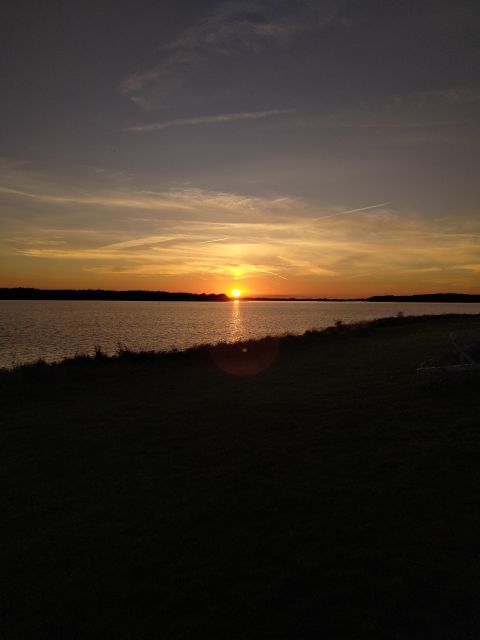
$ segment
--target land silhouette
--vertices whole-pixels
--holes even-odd
[[[480,634],[478,564],[478,541],[480,534],[479,372],[421,378],[415,372],[422,363],[453,364],[457,357],[447,337],[478,332],[480,315],[389,318],[350,326],[340,322],[328,330],[229,345],[203,346],[176,353],[135,353],[120,349],[116,357],[106,357],[98,348],[95,357],[82,356],[52,365],[41,363],[0,371],[2,504],[1,585],[3,638],[266,638],[473,638]]]
[[[149,291],[139,290],[117,291],[110,290],[96,289],[77,290],[73,289],[55,289],[51,290],[32,288],[6,288],[0,289],[0,299],[45,300],[108,300],[131,301],[214,301],[219,302],[228,301],[229,297],[224,294],[204,293],[198,294],[182,292]]]
[[[45,289],[17,287],[13,288],[0,288],[0,299],[11,300],[19,299],[52,300],[112,300],[135,301],[209,301],[222,302],[234,299],[225,294],[176,292],[136,290],[118,291],[113,290],[93,289],[78,290],[72,289]],[[365,298],[317,298],[282,297],[242,296],[243,300],[275,301],[350,301],[383,302],[480,302],[480,294],[448,293],[436,293],[432,294],[394,295],[373,296]]]

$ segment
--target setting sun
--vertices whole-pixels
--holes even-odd
[[[237,289],[233,289],[232,292],[232,297],[235,298],[239,298],[241,294],[241,290]]]

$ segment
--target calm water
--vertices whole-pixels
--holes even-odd
[[[56,301],[0,301],[0,368],[42,359],[53,361],[80,353],[92,354],[96,345],[109,354],[115,353],[119,343],[131,349],[168,350],[172,348],[183,349],[196,344],[229,341],[287,333],[302,333],[307,329],[329,327],[339,319],[345,322],[351,322],[395,315],[401,311],[407,315],[454,313],[480,313],[480,303],[448,304],[436,303],[296,302],[254,302],[240,301],[229,303],[197,302]]]

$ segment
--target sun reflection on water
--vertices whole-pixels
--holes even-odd
[[[240,340],[244,337],[243,334],[243,326],[241,310],[241,305],[240,301],[236,298],[231,305],[231,317],[230,321],[229,342],[235,342]]]

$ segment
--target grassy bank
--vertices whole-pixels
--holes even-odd
[[[454,363],[449,333],[480,331],[480,316],[436,316],[427,318],[397,318],[291,337],[161,355],[120,352],[118,358],[79,358],[51,366],[40,364],[0,373],[2,530],[1,561],[2,640],[25,638],[402,638],[476,638],[480,632],[480,432],[480,376],[470,374],[420,383],[414,369],[427,359]]]

